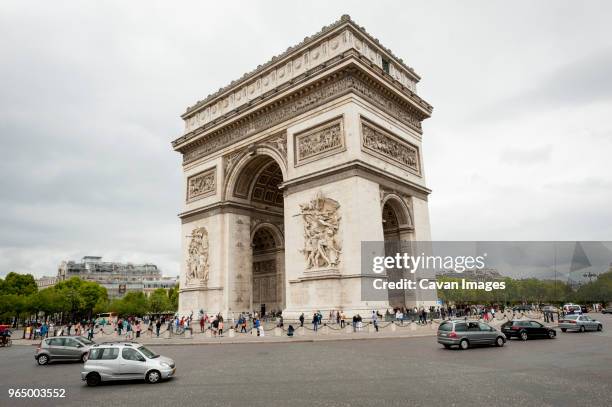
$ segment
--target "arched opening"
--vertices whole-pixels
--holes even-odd
[[[272,227],[264,226],[259,228],[254,232],[252,240],[253,260],[252,289],[252,310],[263,315],[282,311],[283,305],[283,278],[282,267],[284,260],[284,250],[282,245],[278,240]]]
[[[250,207],[251,229],[252,271],[250,279],[251,285],[251,309],[245,310],[263,315],[282,311],[285,305],[284,272],[284,238],[283,234],[284,212],[283,190],[280,188],[283,181],[283,172],[278,162],[272,157],[267,154],[256,154],[244,157],[236,168],[237,174],[232,184],[228,185],[229,199],[240,202],[248,211]]]
[[[410,220],[410,215],[406,206],[399,197],[391,196],[384,201],[382,211],[382,221],[385,250],[385,256],[395,256],[396,253],[410,252],[410,243],[412,230],[412,224]],[[393,290],[389,289],[388,292],[390,307],[405,309],[410,296],[410,293],[403,289]],[[399,281],[404,278],[412,279],[413,275],[403,269],[387,268],[388,281]]]

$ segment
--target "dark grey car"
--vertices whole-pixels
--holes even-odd
[[[40,345],[37,349],[34,357],[37,361],[39,365],[45,365],[53,361],[77,361],[86,362],[90,347],[94,342],[80,336],[61,336],[59,337],[53,337],[42,340]]]
[[[457,346],[461,349],[467,349],[471,346],[476,345],[495,345],[502,348],[506,341],[506,336],[501,332],[486,323],[475,321],[456,320],[454,321],[446,321],[440,324],[438,331],[437,338],[438,343],[442,344],[446,348],[453,346]]]

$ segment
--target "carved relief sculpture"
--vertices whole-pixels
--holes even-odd
[[[309,270],[313,269],[332,268],[336,267],[340,261],[341,248],[337,240],[340,218],[338,211],[340,206],[338,202],[325,197],[319,192],[316,197],[308,203],[300,205],[300,215],[302,216],[304,224],[304,233],[305,245],[302,251],[306,258],[306,266]]]
[[[342,118],[340,118],[318,126],[295,135],[295,164],[298,165],[318,159],[344,150],[344,139]]]
[[[199,283],[207,283],[209,276],[209,265],[208,261],[209,253],[209,248],[208,233],[205,227],[194,229],[190,237],[188,252],[186,280],[187,284]]]
[[[216,169],[213,168],[189,177],[187,183],[187,202],[208,196],[209,196],[214,194],[216,189]]]
[[[365,151],[385,160],[397,164],[413,173],[420,174],[419,155],[417,147],[383,130],[378,128],[374,125],[362,120],[362,145]]]

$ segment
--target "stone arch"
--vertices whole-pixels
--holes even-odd
[[[280,228],[276,225],[272,223],[266,222],[261,222],[254,226],[251,231],[251,243],[259,230],[265,229],[271,232],[275,242],[275,247],[279,249],[284,249],[284,235]]]
[[[381,203],[382,218],[385,219],[385,211],[392,210],[397,220],[397,227],[402,231],[409,231],[413,230],[414,226],[410,209],[404,200],[399,196],[391,192],[384,197]]]
[[[223,194],[223,198],[226,200],[236,197],[234,193],[238,184],[241,180],[241,177],[246,173],[250,180],[242,182],[252,182],[255,173],[261,171],[262,167],[270,163],[270,159],[277,164],[281,171],[283,180],[287,180],[287,168],[286,159],[275,149],[268,146],[262,145],[260,146],[252,146],[248,148],[243,152],[239,154],[236,162],[228,166],[226,170]]]

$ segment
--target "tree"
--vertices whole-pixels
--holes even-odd
[[[31,295],[37,292],[38,290],[35,280],[31,274],[19,274],[14,272],[10,272],[6,277],[2,285],[1,286],[2,290],[1,294]]]
[[[148,301],[148,309],[150,313],[157,314],[165,312],[172,310],[171,301],[166,289],[158,288],[149,296]]]

